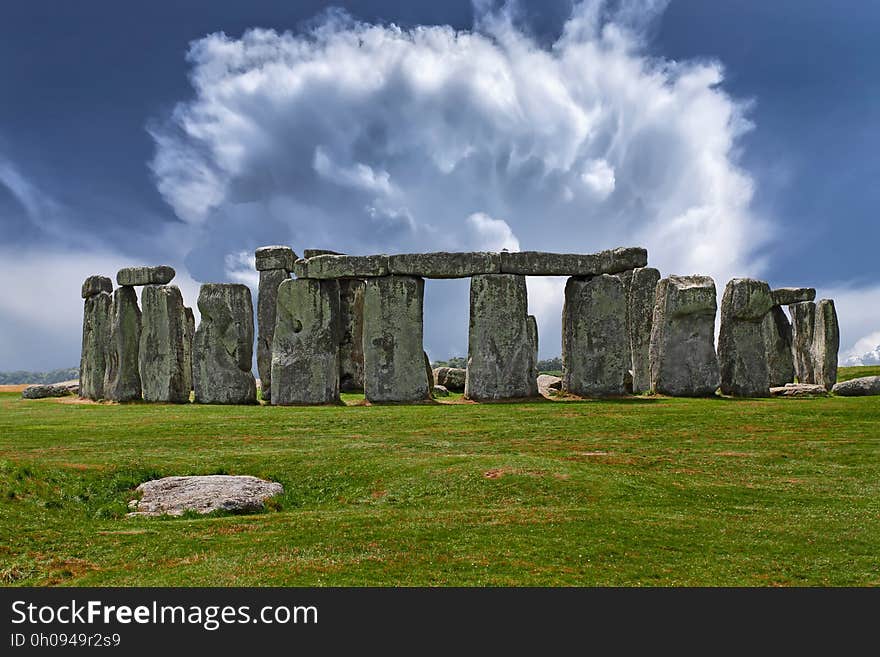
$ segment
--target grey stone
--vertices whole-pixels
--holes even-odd
[[[868,376],[852,379],[844,382],[836,383],[831,390],[834,394],[842,396],[865,396],[880,395],[880,376]]]
[[[141,328],[141,311],[138,305],[137,294],[132,286],[123,286],[114,290],[111,311],[111,323],[109,347],[107,352],[104,385],[104,398],[113,401],[121,402],[141,399],[142,395],[140,377],[138,367],[138,358]]]
[[[783,309],[779,306],[774,306],[763,319],[762,326],[771,388],[781,386],[794,381],[794,362],[792,352],[792,327]]]
[[[570,278],[566,283],[562,323],[563,389],[572,394],[588,397],[597,397],[621,395],[625,393],[624,381],[630,359],[630,347],[625,325],[626,300],[622,282],[615,276],[603,274],[590,278]]]
[[[713,280],[706,276],[670,276],[659,281],[656,289],[650,348],[651,390],[657,393],[675,396],[713,396],[720,383],[719,367],[714,342],[714,329],[717,306],[715,285]]]
[[[281,245],[274,245],[260,247],[255,250],[255,267],[257,271],[282,270],[289,272],[293,270],[295,261],[299,258],[296,254],[290,247]]]
[[[339,403],[339,343],[340,299],[338,282],[309,279],[285,280],[279,288],[275,331],[272,352],[272,405],[278,405]]]
[[[770,388],[770,396],[777,397],[800,397],[827,396],[827,391],[823,386],[814,384],[801,384],[789,383],[783,386],[775,386]]]
[[[108,277],[97,275],[87,277],[82,286],[81,293],[82,299],[87,299],[92,296],[105,292],[112,295],[113,288],[111,279]]]
[[[562,377],[543,374],[539,374],[536,380],[539,394],[543,396],[551,396],[562,389]]]
[[[640,247],[628,247],[608,250],[593,254],[565,254],[527,251],[523,252],[501,252],[501,273],[544,276],[572,276],[583,277],[604,274],[612,274],[647,266],[647,250]]]
[[[813,288],[776,288],[771,291],[774,305],[779,306],[786,306],[802,302],[814,301],[816,296],[816,290]]]
[[[434,385],[432,388],[432,395],[435,397],[447,397],[450,395],[450,391],[444,386],[440,385]]]
[[[441,367],[433,369],[433,376],[436,383],[445,387],[454,392],[464,392],[466,377],[466,369],[460,368]]]
[[[176,286],[148,285],[143,288],[141,296],[142,318],[139,352],[139,373],[144,400],[150,402],[185,403],[189,402],[192,380],[191,364],[187,357],[190,350],[186,343],[188,335],[187,319],[180,290]]]
[[[371,402],[403,402],[429,399],[429,393],[424,369],[423,318],[424,279],[396,275],[367,279],[364,298],[364,330],[363,337],[365,398]]]
[[[767,354],[762,326],[764,318],[774,305],[769,286],[766,282],[748,278],[733,278],[726,286],[721,305],[721,318],[718,345],[718,357],[721,381],[720,387],[723,394],[744,397],[769,397],[770,379]]]
[[[107,364],[107,354],[110,344],[112,309],[112,295],[104,291],[87,297],[84,304],[82,344],[80,366],[80,395],[84,398],[97,400],[104,398],[104,380]]]
[[[321,255],[305,260],[297,260],[294,269],[294,273],[301,278],[329,279],[342,278],[359,278],[382,277],[389,275],[389,259],[387,255],[352,256],[348,255]]]
[[[656,287],[661,273],[655,268],[644,267],[634,270],[627,295],[627,302],[629,325],[629,339],[632,361],[633,393],[637,394],[649,391],[651,387],[650,378],[650,340]]]
[[[234,513],[258,512],[264,508],[266,500],[283,493],[283,487],[280,483],[263,480],[252,476],[210,475],[206,476],[173,476],[141,483],[135,490],[140,494],[140,498],[132,501],[128,506],[134,510],[127,516],[159,516],[164,515],[179,516],[188,511],[205,514],[215,511],[224,511]]]
[[[175,270],[169,266],[161,265],[163,266],[147,266],[124,268],[118,271],[116,279],[119,286],[138,286],[154,284],[157,285],[164,285],[169,283],[175,277]]]
[[[25,399],[37,399],[67,396],[72,394],[67,386],[58,384],[35,384],[27,387],[21,392],[21,397]]]
[[[531,338],[527,310],[527,290],[524,276],[509,274],[487,274],[472,277],[470,287],[470,305],[469,344],[465,388],[465,397],[475,400],[496,400],[537,396],[537,384],[534,369],[534,346]]]
[[[254,335],[253,308],[250,290],[243,284],[210,283],[201,285],[198,301],[201,320],[193,340],[193,384],[196,402],[211,404],[256,404],[256,388],[252,365]]]
[[[435,386],[435,382],[431,365],[430,360],[426,352],[424,352],[424,357],[425,369],[427,385],[429,390]]]
[[[536,317],[532,315],[527,315],[527,330],[530,347],[530,380],[536,381],[538,376],[538,369],[539,337]]]
[[[812,302],[802,302],[788,306],[791,318],[792,332],[792,347],[795,375],[799,383],[816,383],[814,372],[812,350],[814,329],[816,317],[816,304]]]
[[[192,375],[193,370],[192,366],[193,362],[192,358],[193,348],[193,343],[196,327],[194,313],[190,307],[184,307],[184,311],[186,320],[186,333],[184,343],[185,352],[184,357],[185,361],[184,366],[189,373],[189,389],[191,393],[193,386]]]
[[[614,274],[621,282],[623,289],[625,299],[628,300],[630,296],[634,270],[628,270],[615,274]],[[631,315],[628,301],[625,305],[625,332],[628,342],[631,329]],[[628,344],[630,352],[628,367],[632,366],[631,357],[632,359],[631,348]]]
[[[500,253],[478,252],[433,252],[427,253],[398,254],[389,256],[389,270],[391,274],[420,276],[426,278],[436,278],[440,279],[469,277],[474,275],[494,273],[500,273],[501,263],[501,257]]]
[[[290,279],[289,271],[283,269],[269,269],[260,271],[260,278],[258,294],[257,320],[258,324],[257,355],[257,363],[258,373],[261,380],[261,391],[262,399],[267,402],[271,402],[271,384],[272,346],[276,320],[276,309],[279,286],[285,281]]]
[[[364,388],[363,316],[365,281],[357,279],[340,279],[339,283],[340,297],[340,321],[339,370],[340,390],[348,392],[362,392]]]
[[[346,254],[334,251],[325,249],[305,249],[303,253],[303,258],[306,259],[322,255],[344,255]]]
[[[823,299],[816,304],[815,321],[811,351],[815,383],[822,385],[827,389],[832,389],[837,379],[839,342],[840,338],[838,320],[833,300]]]

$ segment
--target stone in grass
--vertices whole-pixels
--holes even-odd
[[[66,385],[60,384],[35,384],[29,386],[22,391],[21,396],[25,399],[39,399],[53,397],[60,397],[72,394],[70,389]]]
[[[232,513],[248,513],[263,510],[266,500],[283,492],[283,487],[280,483],[263,480],[252,476],[211,475],[207,476],[171,476],[142,483],[135,490],[141,494],[141,498],[128,503],[132,511],[127,516],[159,516],[164,515],[179,516],[188,511],[205,514],[220,510]]]
[[[445,386],[439,385],[433,385],[432,392],[434,397],[448,397],[450,394],[449,390]]]
[[[774,397],[794,397],[817,396],[827,396],[828,392],[822,385],[812,384],[789,383],[783,386],[770,387],[770,395]]]
[[[844,396],[863,396],[880,395],[880,376],[868,376],[852,379],[844,382],[836,383],[831,390],[837,395]]]

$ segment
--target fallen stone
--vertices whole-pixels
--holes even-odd
[[[118,271],[116,279],[119,286],[138,286],[154,284],[157,285],[164,285],[169,283],[175,277],[175,271],[171,266],[150,266],[124,268]]]
[[[389,270],[391,274],[419,276],[425,278],[445,279],[450,278],[463,278],[481,274],[500,273],[501,265],[501,254],[484,252],[433,252],[427,253],[398,254],[389,256]]]
[[[572,276],[583,277],[604,274],[614,274],[628,270],[647,266],[647,250],[640,247],[628,247],[608,250],[593,254],[564,254],[528,251],[520,252],[501,252],[501,272],[522,275],[549,276]]]
[[[842,396],[865,396],[880,395],[880,376],[865,376],[834,384],[832,391],[834,394]]]
[[[537,385],[539,394],[543,396],[551,396],[562,389],[562,377],[543,374],[537,376]]]
[[[774,305],[769,286],[766,282],[746,278],[733,278],[726,286],[721,305],[721,318],[717,354],[720,370],[721,388],[722,394],[744,397],[769,397],[770,379],[766,347],[762,325],[765,317]]]
[[[366,400],[374,403],[415,401],[429,399],[429,391],[425,374],[423,336],[423,315],[424,279],[397,275],[367,279],[364,298],[364,387]]]
[[[139,400],[142,396],[142,392],[138,364],[138,359],[142,321],[136,292],[132,286],[123,286],[114,290],[111,308],[111,317],[109,345],[106,357],[106,367],[103,389],[104,399],[120,402]]]
[[[466,377],[466,369],[460,368],[441,367],[433,369],[433,375],[436,383],[444,386],[450,390],[456,392],[464,392]]]
[[[719,367],[714,342],[714,329],[717,306],[715,283],[709,276],[672,276],[659,280],[656,290],[650,347],[651,390],[657,393],[673,396],[713,396],[720,383]]]
[[[80,367],[80,378],[81,384],[79,393],[83,398],[98,400],[104,398],[104,381],[107,364],[107,354],[111,343],[112,305],[111,293],[104,291],[90,295],[85,299],[84,305],[82,341]]]
[[[797,303],[815,301],[816,291],[814,288],[776,288],[771,291],[774,305],[779,306],[787,306]]]
[[[272,352],[272,405],[322,404],[339,403],[339,284],[335,281],[322,281],[311,279],[285,280],[279,288],[275,331]]]
[[[307,260],[301,259],[295,262],[294,272],[298,278],[328,279],[347,278],[360,278],[383,277],[389,274],[389,259],[387,255],[352,256],[348,255],[320,255]]]
[[[508,274],[484,274],[472,277],[470,287],[470,316],[465,397],[474,400],[495,400],[532,397],[537,396],[537,386],[534,368],[534,347],[529,326],[526,282],[523,276]]]
[[[148,285],[143,288],[141,297],[142,313],[142,326],[139,349],[138,368],[144,400],[149,402],[188,403],[192,386],[192,371],[188,356],[190,349],[186,344],[189,330],[181,292],[176,286]]]
[[[260,247],[255,250],[255,267],[257,271],[283,270],[290,273],[294,268],[294,264],[298,258],[296,254],[290,247],[281,245],[273,245]]]
[[[655,268],[643,267],[633,271],[627,296],[627,316],[629,320],[629,341],[632,358],[632,377],[633,393],[638,394],[650,390],[650,340],[656,287],[661,273]]]
[[[566,284],[562,323],[563,389],[572,394],[587,397],[617,396],[625,394],[624,382],[630,359],[629,339],[626,334],[625,319],[626,300],[622,282],[615,276],[604,274],[587,279],[570,278]]]
[[[766,354],[771,388],[781,386],[794,381],[794,363],[792,351],[792,330],[791,325],[782,307],[774,305],[765,317],[762,323],[762,330]]]
[[[69,380],[55,383],[54,385],[63,387],[67,389],[70,393],[75,395],[79,393],[80,383],[78,379]]]
[[[254,335],[253,308],[250,290],[243,284],[210,283],[201,285],[198,301],[201,319],[193,341],[193,384],[196,402],[210,404],[256,404],[256,388],[252,365]]]
[[[814,327],[816,316],[816,304],[812,302],[802,302],[788,306],[791,317],[792,335],[792,347],[795,375],[799,383],[816,383],[814,372],[812,351]]]
[[[142,495],[140,499],[134,500],[128,506],[134,510],[127,516],[159,516],[164,515],[179,516],[188,511],[205,514],[220,510],[232,513],[250,513],[262,510],[267,499],[283,493],[283,486],[279,483],[264,480],[251,476],[210,475],[206,476],[173,476],[141,483],[135,490]]]
[[[81,295],[84,300],[103,292],[105,293],[112,294],[113,288],[111,279],[108,277],[97,275],[87,277],[82,286]]]
[[[432,393],[434,397],[447,397],[450,395],[450,391],[444,386],[440,385],[434,385],[432,388]]]
[[[811,351],[815,383],[822,385],[829,390],[834,386],[837,380],[839,341],[840,340],[838,320],[833,300],[823,299],[816,304],[815,321]]]
[[[365,280],[355,279],[339,279],[340,310],[339,376],[340,382],[340,390],[347,392],[362,392],[364,388],[363,314],[365,287]]]
[[[798,384],[790,383],[783,386],[775,386],[770,388],[770,395],[774,397],[798,397],[821,396],[827,396],[828,393],[823,386],[814,384]]]
[[[27,387],[21,392],[21,397],[25,399],[37,399],[67,396],[72,394],[67,386],[58,384],[35,384]]]
[[[257,352],[257,363],[258,371],[262,384],[261,394],[263,401],[271,402],[271,382],[272,348],[276,319],[276,310],[279,286],[285,281],[290,279],[289,270],[273,268],[260,271],[260,279],[258,293],[257,319],[258,325]]]

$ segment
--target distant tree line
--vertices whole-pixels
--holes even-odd
[[[551,372],[562,371],[562,361],[561,357],[555,357],[550,359],[538,360],[537,367],[540,372]],[[461,356],[457,356],[446,360],[440,360],[432,362],[432,368],[444,367],[466,368],[467,364],[467,359]]]
[[[33,384],[48,384],[77,379],[79,378],[79,369],[75,367],[73,368],[59,369],[46,372],[34,372],[22,371],[0,372],[0,385]]]

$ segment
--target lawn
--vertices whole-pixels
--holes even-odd
[[[11,391],[0,395],[0,584],[13,585],[880,585],[880,397],[758,400],[639,398],[616,401],[543,401],[503,404],[442,403],[429,405],[286,408],[74,403],[72,399],[26,401]],[[138,483],[161,475],[213,473],[251,474],[281,481],[286,492],[257,515],[167,519],[125,518],[126,505]]]

